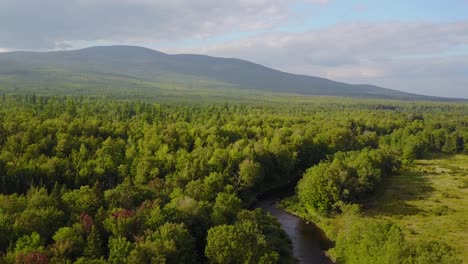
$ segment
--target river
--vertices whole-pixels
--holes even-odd
[[[256,204],[256,207],[268,212],[278,220],[284,230],[292,241],[293,249],[293,253],[299,263],[310,264],[325,264],[334,263],[325,255],[324,250],[330,249],[331,242],[326,237],[323,231],[314,224],[310,222],[307,222],[283,210],[276,207],[277,199],[271,198],[264,198]]]

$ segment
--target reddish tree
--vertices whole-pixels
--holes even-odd
[[[15,263],[20,264],[48,264],[49,262],[47,255],[41,252],[31,252],[27,254],[20,253],[16,256]]]
[[[115,218],[128,218],[133,217],[134,213],[132,211],[124,209],[117,211],[112,213],[112,216]]]
[[[89,233],[94,225],[92,217],[87,214],[83,212],[80,214],[80,218],[83,230],[87,233]]]

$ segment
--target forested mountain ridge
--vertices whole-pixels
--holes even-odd
[[[276,70],[244,60],[227,58],[220,58],[201,55],[181,54],[171,55],[145,48],[130,46],[101,46],[69,51],[43,52],[12,52],[0,54],[0,90],[11,93],[26,92],[35,92],[39,94],[58,95],[62,94],[113,95],[121,89],[138,93],[143,97],[159,95],[164,92],[159,91],[160,87],[170,86],[189,90],[210,89],[214,92],[223,89],[237,91],[254,90],[263,92],[314,95],[383,98],[418,100],[452,100],[450,99],[412,94],[370,85],[355,85],[337,82],[323,78],[288,73]]]

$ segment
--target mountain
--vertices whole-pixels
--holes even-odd
[[[50,94],[81,94],[102,95],[118,91],[124,91],[128,88],[127,94],[135,93],[142,96],[148,95],[157,90],[168,93],[173,92],[170,87],[185,90],[208,89],[214,91],[218,89],[225,90],[254,90],[264,92],[297,94],[302,95],[314,95],[406,99],[437,100],[441,98],[412,94],[370,85],[354,85],[311,76],[293,74],[280,71],[247,61],[238,59],[213,57],[201,55],[181,54],[171,55],[145,48],[130,46],[102,46],[70,51],[40,52],[16,52],[0,53],[0,92],[32,92]]]

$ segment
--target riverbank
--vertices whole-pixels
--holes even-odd
[[[271,199],[265,199],[259,202],[256,206],[264,211],[269,213],[276,218],[292,242],[293,250],[293,254],[299,263],[333,264],[333,261],[323,252],[327,250],[333,245],[331,243],[320,228],[312,222],[306,221],[296,216],[277,207],[277,199],[269,198]]]
[[[468,263],[468,210],[468,155],[431,155],[424,159],[415,161],[411,166],[406,166],[398,173],[388,178],[384,184],[385,188],[380,190],[378,194],[366,203],[361,210],[356,206],[345,206],[342,214],[325,217],[309,212],[302,208],[295,196],[283,199],[280,204],[281,208],[302,218],[316,223],[326,234],[331,240],[336,240],[340,232],[354,222],[364,221],[386,223],[390,222],[396,224],[401,230],[405,240],[416,245],[430,241],[441,243],[453,247],[464,263]],[[335,249],[332,249],[328,252],[333,259],[336,255]]]
[[[293,254],[298,263],[303,263],[332,264],[333,262],[325,252],[333,246],[332,242],[326,237],[325,232],[312,222],[286,211],[279,207],[279,202],[294,195],[295,187],[300,177],[298,176],[289,181],[280,183],[269,188],[261,194],[248,202],[250,209],[260,208],[265,212],[271,214],[280,224],[282,228],[289,238],[291,242]]]

